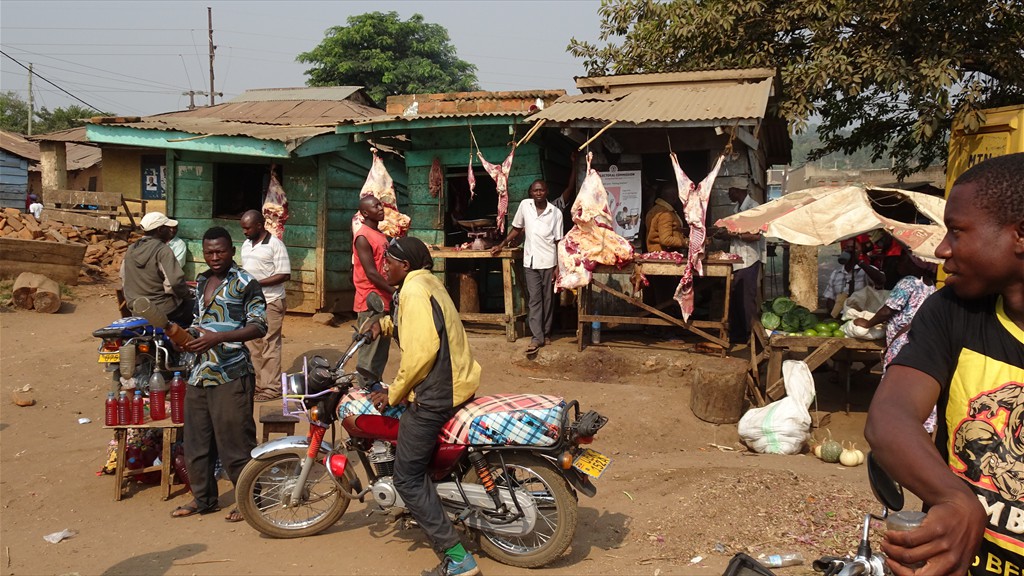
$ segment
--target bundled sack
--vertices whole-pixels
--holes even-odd
[[[810,371],[805,362],[798,360],[786,360],[783,365],[783,374],[786,397],[760,408],[750,409],[738,422],[738,432],[741,439],[751,450],[759,453],[782,454],[793,455],[801,451],[810,433],[811,419],[809,408],[815,397],[814,382]]]
[[[873,317],[876,312],[852,310],[849,310],[844,313],[843,319],[848,321],[842,325],[841,330],[847,337],[865,340],[877,340],[885,338],[885,325],[881,324],[874,326],[870,329],[861,327],[854,324],[853,320],[858,319],[869,319]]]
[[[865,287],[850,294],[845,300],[841,310],[841,315],[844,320],[849,320],[853,318],[848,315],[852,312],[870,312],[868,318],[880,309],[888,298],[889,291],[876,289],[870,286]]]

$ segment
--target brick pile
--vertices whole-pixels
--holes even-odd
[[[50,221],[39,222],[31,215],[14,208],[4,208],[0,213],[0,237],[67,244],[83,244],[87,246],[83,262],[81,274],[114,278],[118,276],[120,265],[127,247],[142,235],[124,230],[114,232],[84,227],[66,225],[60,222]]]

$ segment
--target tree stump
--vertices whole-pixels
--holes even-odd
[[[480,310],[480,304],[478,284],[475,273],[471,272],[458,273],[459,299],[458,311],[462,313],[478,313]]]
[[[16,279],[13,288],[13,300],[16,306],[26,309],[33,309],[38,312],[51,313],[57,312],[61,306],[60,287],[58,283],[40,274],[29,272],[23,272]]]
[[[743,413],[747,373],[747,365],[743,360],[726,358],[718,362],[704,364],[693,371],[690,406],[694,414],[702,420],[717,424],[738,423]]]

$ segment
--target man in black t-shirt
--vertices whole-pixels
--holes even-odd
[[[921,498],[929,515],[919,529],[903,532],[887,532],[882,548],[889,558],[888,565],[897,576],[916,573],[909,565],[924,563],[916,574],[1021,574],[1024,570],[1024,371],[1024,153],[991,158],[969,170],[957,180],[949,196],[944,218],[948,231],[935,254],[945,260],[946,287],[924,302],[913,321],[908,341],[888,369],[870,407],[865,434],[879,463],[899,482]],[[938,407],[938,428],[933,442],[921,426],[936,403]]]

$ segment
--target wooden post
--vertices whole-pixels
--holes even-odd
[[[813,311],[818,308],[818,248],[813,246],[805,246],[791,245],[789,266],[790,274],[790,289],[793,301]]]
[[[737,423],[742,416],[748,375],[746,362],[738,359],[724,359],[720,362],[708,363],[693,371],[690,406],[694,414],[702,420],[717,424]]]
[[[460,313],[478,313],[480,309],[479,293],[477,280],[473,272],[457,272],[459,291],[459,306],[458,308]]]

